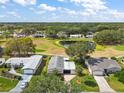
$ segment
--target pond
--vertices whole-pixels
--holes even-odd
[[[84,42],[82,41],[60,41],[60,44],[66,48],[67,48],[71,45],[78,42]]]

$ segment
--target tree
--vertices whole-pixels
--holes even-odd
[[[87,41],[83,41],[85,42],[81,42],[70,45],[66,50],[66,52],[69,56],[74,57],[75,57],[77,61],[81,62],[85,60],[85,59],[88,55],[88,54],[92,53],[95,49],[96,48],[96,44],[93,42]]]
[[[124,31],[120,31],[108,30],[104,30],[106,31],[102,31],[96,34],[93,39],[95,39],[93,40],[99,44],[104,45],[111,45],[120,44],[124,44]]]
[[[6,54],[10,56],[29,56],[27,55],[31,54],[35,52],[35,45],[34,45],[32,40],[29,38],[16,38],[9,40],[6,44],[5,50],[5,54]]]
[[[57,76],[52,74],[48,74],[50,75],[46,75],[44,79],[43,78],[39,78],[36,80],[33,81],[35,82],[32,82],[30,86],[25,90],[24,91],[23,93],[68,93],[68,87],[65,83],[64,85],[64,81],[60,80],[62,79]]]

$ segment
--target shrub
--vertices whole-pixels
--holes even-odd
[[[98,85],[93,81],[90,80],[88,81],[83,82],[87,85],[92,87],[96,87]]]

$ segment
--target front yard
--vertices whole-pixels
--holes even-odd
[[[8,92],[10,90],[15,87],[18,82],[18,80],[14,80],[6,78],[0,77],[0,92]]]
[[[74,91],[76,92],[74,93],[80,92],[84,92],[82,91],[89,92],[98,92],[99,90],[98,86],[94,78],[92,77],[94,76],[89,75],[89,73],[88,69],[82,66],[83,70],[82,73],[84,73],[80,76],[78,75],[72,80],[71,80],[70,84],[71,82],[71,86],[73,90]],[[76,68],[80,65],[82,64],[76,64]]]
[[[119,81],[118,81],[117,77],[113,76],[115,75],[111,75],[108,77],[106,77],[107,82],[108,82],[112,89],[113,88],[115,91],[120,92],[124,92],[124,84]]]

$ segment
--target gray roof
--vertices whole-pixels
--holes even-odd
[[[59,56],[53,56],[50,61],[48,67],[48,71],[55,70],[55,69],[59,71],[62,71],[64,67],[64,61],[63,57]]]
[[[118,63],[114,60],[105,58],[92,58],[88,60],[88,64],[89,63],[92,70],[101,70],[113,68],[117,68],[121,69],[121,68]]]

